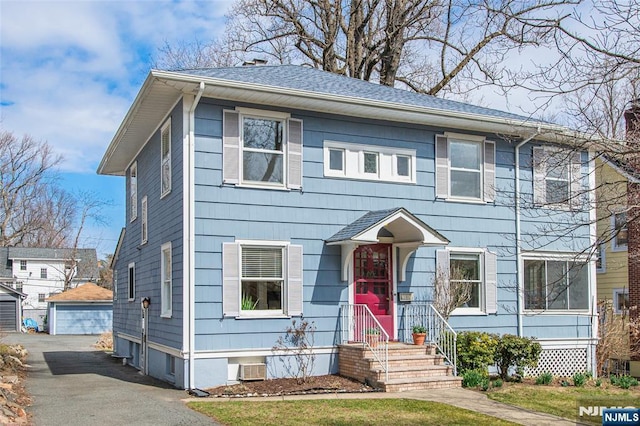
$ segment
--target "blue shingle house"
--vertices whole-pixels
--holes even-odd
[[[411,325],[424,325],[430,328],[428,338],[447,359],[442,377],[454,374],[455,358],[442,330],[477,330],[537,337],[544,349],[538,370],[564,374],[593,369],[595,349],[595,266],[583,250],[594,242],[595,229],[588,189],[593,186],[591,153],[566,149],[572,140],[566,128],[518,115],[405,91],[298,66],[247,66],[174,72],[152,69],[99,165],[99,174],[126,176],[127,199],[126,221],[114,259],[113,331],[116,352],[145,373],[168,381],[181,388],[204,388],[245,379],[283,376],[291,372],[287,352],[272,349],[292,321],[303,318],[314,323],[314,374],[351,374],[366,357],[386,390],[403,389],[390,361],[394,349],[412,342]],[[433,311],[434,285],[450,285],[454,281],[468,290],[468,297],[445,319]]]

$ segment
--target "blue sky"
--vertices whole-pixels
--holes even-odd
[[[224,15],[232,2],[227,0],[214,1],[58,1],[0,0],[0,128],[18,135],[29,134],[38,140],[46,141],[65,158],[61,168],[63,180],[70,191],[95,191],[114,204],[104,212],[108,222],[107,226],[91,226],[84,235],[83,246],[98,248],[99,256],[113,252],[121,228],[124,224],[124,177],[97,176],[96,169],[102,156],[151,67],[160,47],[167,42],[173,44],[197,40],[206,41],[223,31]]]

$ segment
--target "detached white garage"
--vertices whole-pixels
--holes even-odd
[[[53,335],[60,334],[100,334],[112,330],[113,295],[112,291],[98,286],[92,283],[87,283],[48,298],[48,314],[49,334]]]

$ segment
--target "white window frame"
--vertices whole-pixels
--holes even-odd
[[[169,118],[161,128],[160,136],[161,170],[160,177],[161,181],[160,182],[161,194],[160,198],[164,197],[170,193],[172,188],[172,174],[171,165],[172,167],[171,156],[172,143],[171,132],[171,118]],[[166,135],[168,148],[166,156],[163,151],[165,134]],[[165,181],[165,171],[168,175]],[[163,187],[167,181],[167,188]]]
[[[239,246],[239,275],[240,279],[239,288],[240,307],[239,312],[239,318],[272,317],[281,317],[286,316],[287,308],[287,254],[286,250],[290,243],[285,241],[249,241],[241,240],[237,242]],[[282,254],[282,276],[280,279],[282,283],[281,294],[281,310],[243,310],[241,305],[242,297],[242,283],[244,279],[242,275],[242,250],[247,247],[256,247],[280,249]],[[273,281],[273,278],[265,278],[264,281]],[[247,280],[257,280],[254,278],[247,278]]]
[[[38,303],[44,303],[47,296],[46,293],[38,293]]]
[[[28,261],[26,260],[20,260],[20,265],[19,267],[21,271],[27,271],[28,263]]]
[[[619,288],[613,289],[613,305],[614,313],[619,314],[627,313],[628,311],[628,306],[627,309],[622,310],[618,308],[619,304],[619,299],[621,295],[629,295],[629,291],[627,287],[623,288]]]
[[[40,268],[40,278],[43,279],[47,279],[48,277],[48,273],[47,268]]]
[[[484,138],[478,139],[470,137],[466,135],[452,135],[447,135],[448,164],[449,197],[451,200],[474,201],[483,201],[484,197]],[[479,170],[462,168],[452,166],[451,144],[456,142],[468,144],[474,144],[477,148],[479,155]],[[452,179],[451,174],[456,171],[460,171],[470,173],[477,173],[479,177],[478,186],[478,197],[471,197],[452,194]]]
[[[148,240],[148,200],[146,195],[142,198],[141,203],[141,245],[147,244]]]
[[[128,264],[128,281],[127,279],[128,287],[128,291],[127,295],[128,297],[128,301],[134,301],[136,296],[136,273],[135,262],[133,262]]]
[[[627,236],[627,243],[621,244],[618,243],[618,231],[616,227],[616,217],[623,214],[626,216],[626,211],[618,211],[620,212],[613,213],[611,217],[611,228],[612,232],[611,247],[612,251],[619,252],[628,250],[628,223],[625,219],[625,224],[623,228],[626,228]]]
[[[382,181],[398,183],[416,183],[416,150],[372,145],[367,145],[337,141],[325,140],[323,144],[324,176],[349,179],[375,181]],[[334,150],[343,152],[343,170],[332,170],[330,167],[330,152]],[[365,173],[364,168],[365,154],[373,154],[377,155],[377,173]],[[409,176],[398,175],[397,161],[397,157],[407,157],[409,161]]]
[[[129,170],[130,190],[130,222],[133,222],[137,217],[137,174],[138,176],[137,169],[137,160],[131,166]]]
[[[172,292],[173,288],[172,283],[173,278],[172,257],[172,242],[167,242],[161,246],[161,312],[160,316],[164,318],[171,318],[172,314]],[[166,261],[167,258],[166,253],[168,253],[168,265]]]
[[[240,136],[240,168],[239,173],[240,181],[240,185],[245,186],[280,188],[286,188],[288,180],[288,142],[288,124],[287,120],[290,118],[290,114],[246,108],[235,108],[239,114]],[[248,118],[251,119],[278,121],[282,123],[282,151],[257,149],[253,148],[245,148],[244,143],[244,120]],[[282,155],[282,182],[263,182],[244,179],[244,151],[251,152],[259,152],[271,154]]]
[[[558,262],[571,263],[588,262],[587,255],[582,255],[578,256],[569,254],[553,254],[549,253],[541,254],[529,253],[522,258],[521,269],[523,272],[522,284],[523,298],[523,310],[526,312],[533,312],[543,314],[583,314],[589,312],[591,305],[592,290],[591,285],[591,279],[588,269],[586,274],[587,298],[587,308],[574,309],[540,308],[526,308],[526,301],[527,293],[525,280],[526,278],[525,261],[535,261]],[[545,307],[549,302],[546,295],[545,297]],[[548,283],[545,277],[545,294]],[[583,267],[589,268],[588,263]]]
[[[452,247],[446,249],[449,253],[449,268],[451,264],[451,259],[457,255],[471,255],[478,256],[479,268],[479,286],[480,292],[479,297],[480,307],[458,307],[451,312],[451,315],[486,315],[486,292],[485,269],[485,260],[484,256],[485,250],[478,248],[467,248],[463,247],[459,248]]]

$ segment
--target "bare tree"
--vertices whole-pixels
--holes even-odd
[[[113,254],[108,254],[105,259],[99,261],[99,274],[98,285],[105,288],[109,289],[113,289],[113,268],[112,270],[111,265],[113,258]]]
[[[0,132],[0,246],[34,245],[43,243],[62,244],[67,240],[71,224],[68,219],[73,202],[65,191],[59,188],[56,183],[57,176],[55,169],[62,159],[54,154],[50,146],[45,142],[39,142],[27,135],[19,139],[11,132],[4,131]]]
[[[462,306],[471,300],[472,294],[472,289],[469,283],[463,280],[470,278],[459,268],[452,268],[448,270],[437,269],[433,281],[433,305],[446,321],[455,309]]]

